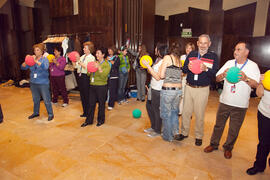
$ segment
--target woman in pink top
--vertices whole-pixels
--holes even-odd
[[[51,87],[53,95],[52,102],[53,104],[57,104],[59,94],[60,95],[61,95],[64,101],[62,107],[66,107],[68,105],[69,101],[66,88],[65,81],[65,74],[64,69],[66,64],[66,60],[62,55],[63,51],[62,47],[58,46],[54,48],[54,52],[55,58],[52,63],[51,62],[49,67],[50,73],[50,75]]]

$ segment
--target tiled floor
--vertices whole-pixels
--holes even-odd
[[[211,179],[237,180],[244,179],[270,180],[270,170],[268,166],[264,173],[249,177],[245,172],[252,164],[255,157],[257,142],[257,122],[256,115],[259,99],[251,98],[250,107],[235,146],[232,159],[228,160],[224,158],[222,149],[209,154],[203,153],[203,148],[208,145],[215,121],[215,116],[218,104],[218,92],[211,92],[205,118],[205,134],[202,147],[194,146],[194,122],[193,118],[190,136],[182,142],[165,142],[160,137],[150,138],[142,131],[150,126],[144,103],[131,99],[129,103],[124,105],[118,105],[111,111],[106,111],[106,123],[98,128],[94,125],[81,128],[80,126],[84,119],[79,117],[81,113],[81,106],[78,94],[70,94],[70,105],[64,108],[59,105],[53,107],[55,115],[54,121],[48,123],[43,101],[41,105],[41,116],[32,120],[26,119],[32,112],[33,105],[30,90],[13,87],[0,87],[0,101],[5,116],[4,123],[0,124],[0,180],[11,180],[16,179],[37,180],[41,179],[48,180],[52,179],[63,180],[70,179],[74,180],[83,179],[174,179],[192,180]],[[135,107],[141,109],[143,116],[139,119],[132,118],[132,111]],[[225,142],[227,127],[222,138],[221,143]]]

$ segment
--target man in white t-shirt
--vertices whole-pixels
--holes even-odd
[[[223,90],[220,96],[220,102],[216,117],[216,123],[214,127],[210,143],[210,145],[205,148],[204,152],[208,153],[218,149],[219,144],[227,119],[230,118],[229,128],[228,135],[226,141],[223,146],[224,150],[224,157],[229,160],[232,156],[232,150],[237,138],[242,124],[244,120],[245,116],[249,103],[251,88],[257,88],[260,78],[260,71],[256,63],[247,58],[249,53],[249,45],[244,42],[239,42],[236,46],[234,50],[234,57],[235,59],[227,61],[216,74],[216,81],[220,82],[224,80]],[[229,82],[225,79],[227,72],[230,68],[235,66],[240,68],[240,82],[233,84]]]

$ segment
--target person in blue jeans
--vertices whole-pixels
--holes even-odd
[[[45,47],[44,44],[40,43],[41,44],[36,44],[33,46],[34,54],[36,54],[32,57],[34,57],[35,64],[32,66],[28,66],[25,62],[21,65],[21,69],[24,70],[30,69],[30,87],[34,104],[33,114],[28,117],[28,119],[32,119],[39,116],[40,104],[40,102],[41,96],[43,100],[48,114],[48,121],[49,121],[53,120],[54,116],[52,107],[50,94],[49,87],[49,74],[48,70],[49,66],[49,62],[47,58],[43,56],[44,51]]]
[[[121,48],[121,52],[119,56],[120,61],[119,72],[119,77],[118,94],[118,100],[119,104],[122,104],[123,102],[127,102],[125,95],[125,89],[128,79],[128,74],[130,70],[130,66],[129,59],[127,55],[127,47],[123,46]]]
[[[169,55],[164,56],[163,61],[159,69],[159,74],[160,78],[164,80],[163,83],[160,94],[160,117],[162,118],[163,130],[162,138],[166,141],[171,141],[178,138],[175,137],[179,136],[179,122],[178,117],[179,109],[179,105],[182,92],[182,74],[180,56],[180,45],[174,42],[169,49]]]

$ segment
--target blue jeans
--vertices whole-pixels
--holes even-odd
[[[47,112],[49,116],[53,116],[53,112],[52,107],[50,93],[49,88],[49,84],[38,84],[30,83],[30,87],[32,94],[32,96],[34,104],[34,114],[37,115],[39,114],[40,106],[40,98],[42,97],[47,110]]]
[[[125,73],[119,72],[119,79],[118,94],[118,101],[120,101],[124,99],[125,99],[125,96],[124,92],[125,94],[125,89],[128,78],[128,73]]]
[[[163,128],[163,132],[162,136],[164,140],[168,141],[172,141],[174,137],[174,135],[179,133],[179,122],[178,118],[179,108],[180,99],[182,94],[182,90],[161,90],[160,99],[160,116],[162,119]]]

